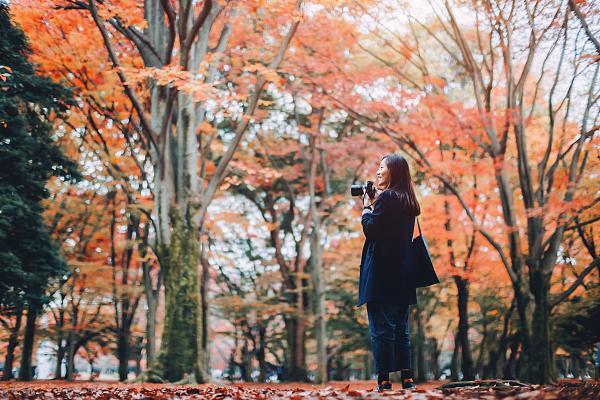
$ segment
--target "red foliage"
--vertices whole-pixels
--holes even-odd
[[[535,385],[523,387],[510,387],[502,389],[482,386],[440,390],[435,388],[440,382],[429,383],[412,392],[397,390],[381,393],[373,392],[370,388],[373,382],[340,382],[330,385],[286,384],[243,384],[227,386],[214,385],[182,386],[171,386],[151,384],[137,385],[109,384],[72,384],[63,382],[15,383],[0,384],[0,398],[13,400],[46,398],[61,399],[174,399],[233,399],[237,400],[278,399],[298,400],[303,399],[426,399],[559,399],[591,399],[600,397],[600,387],[598,383],[586,384],[565,382],[555,386],[545,386]]]

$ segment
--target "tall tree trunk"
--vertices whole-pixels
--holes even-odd
[[[19,373],[19,379],[25,381],[29,381],[33,379],[32,368],[32,362],[36,325],[36,321],[39,308],[38,304],[30,304],[28,307],[27,312],[25,332],[22,351],[21,363]]]
[[[289,350],[291,363],[290,368],[286,377],[286,381],[295,381],[304,382],[308,381],[307,371],[305,365],[305,334],[303,312],[299,316],[299,310],[296,304],[296,310],[293,316],[287,319],[286,325],[288,330],[288,334]]]
[[[18,329],[13,329],[10,334],[7,347],[5,361],[3,368],[3,375],[2,380],[10,380],[14,378],[12,371],[14,362],[14,351],[18,344]],[[17,317],[19,325],[21,317]]]
[[[461,363],[464,380],[473,380],[474,378],[472,355],[468,335],[469,326],[468,315],[468,305],[469,295],[468,288],[469,282],[459,274],[453,276],[457,289],[457,303],[459,315],[458,334],[461,346],[462,354],[462,361]],[[446,220],[445,225],[445,230],[452,236],[452,227],[450,213],[450,202],[445,198],[444,203],[445,216]],[[450,235],[447,244],[451,265],[454,269],[458,269],[453,248],[453,240]],[[447,188],[443,187],[442,192],[445,196],[447,193]],[[468,260],[465,260],[466,267]]]
[[[162,284],[162,274],[159,269],[158,274],[156,288],[150,272],[151,265],[146,261],[142,261],[142,280],[146,302],[146,333],[145,337],[146,357],[146,365],[148,369],[153,363],[155,359],[156,345],[156,322],[160,292]],[[145,259],[147,255],[149,245],[148,238],[149,240],[150,221],[147,221],[142,232],[139,246],[140,258]]]
[[[118,371],[119,375],[119,381],[123,382],[128,379],[128,369],[130,354],[130,332],[122,328],[118,334],[117,343],[117,353],[119,361]]]
[[[542,276],[541,271],[533,274],[530,279],[530,284],[534,298],[534,308],[532,317],[531,332],[531,336],[527,346],[523,347],[520,375],[523,379],[529,382],[552,382],[556,376],[553,353],[551,342],[549,318],[550,313],[550,309],[548,296],[549,292],[549,277]]]
[[[483,368],[484,356],[486,348],[487,337],[488,335],[487,328],[487,324],[485,320],[484,321],[483,326],[483,330],[482,339],[480,345],[479,352],[476,364],[475,370],[476,374],[480,377],[483,376]]]
[[[519,355],[519,348],[521,344],[521,333],[516,333],[518,334],[513,335],[510,347],[511,352],[509,357],[504,366],[503,373],[503,377],[509,379],[514,379],[516,376],[517,366]]]
[[[61,334],[59,339],[58,346],[56,356],[55,370],[54,379],[58,380],[62,379],[62,364],[64,359],[65,353],[65,347],[63,342],[62,333]]]
[[[317,362],[316,381],[320,383],[328,382],[327,363],[326,340],[325,303],[324,299],[325,295],[323,281],[322,248],[320,242],[320,236],[318,230],[318,226],[313,226],[314,230],[311,239],[311,258],[315,305],[315,333],[317,344]]]
[[[305,362],[306,336],[305,320],[304,316],[305,312],[305,294],[303,289],[306,282],[302,277],[304,273],[304,263],[300,259],[300,255],[301,251],[297,249],[296,270],[290,269],[286,262],[280,262],[280,267],[288,272],[294,271],[293,276],[288,277],[283,288],[287,303],[294,307],[293,312],[288,314],[285,319],[285,324],[287,332],[287,342],[288,346],[286,356],[289,369],[285,375],[285,380],[290,381],[299,381],[303,382],[308,381],[308,377]],[[279,235],[271,230],[271,237]]]
[[[208,340],[209,334],[209,323],[208,300],[208,287],[210,280],[210,264],[207,255],[208,243],[202,243],[202,248],[200,252],[200,262],[202,268],[200,274],[200,299],[203,319],[201,319],[202,341],[201,347],[204,357],[202,361],[202,369],[208,372],[210,361],[210,352],[208,348],[209,344]]]
[[[431,368],[432,374],[436,380],[440,378],[439,359],[440,355],[440,351],[437,339],[433,338],[430,341]]]
[[[64,336],[64,321],[65,311],[61,303],[61,308],[62,309],[58,310],[59,316],[57,323],[57,329],[58,329],[56,342],[57,344],[56,358],[54,379],[58,380],[62,378],[62,364],[64,357],[65,353]]]
[[[579,356],[574,354],[575,355],[571,355],[570,360],[571,361],[573,378],[578,379],[581,377],[581,365]]]
[[[164,380],[177,382],[187,376],[199,383],[204,382],[205,378],[203,345],[204,337],[202,328],[204,315],[200,297],[200,278],[199,274],[200,258],[199,234],[202,221],[194,218],[195,206],[191,204],[191,196],[197,194],[197,163],[194,159],[198,144],[195,136],[188,133],[192,128],[188,103],[177,103],[177,114],[181,119],[177,121],[177,137],[173,137],[171,130],[167,130],[164,140],[163,161],[155,166],[156,175],[155,200],[161,247],[160,253],[161,267],[163,271],[165,292],[165,317],[160,352],[154,363],[152,370]],[[188,97],[180,95],[179,100],[185,101]]]
[[[75,350],[75,346],[76,336],[74,330],[75,328],[72,327],[69,332],[68,336],[68,340],[67,347],[68,345],[67,358],[66,379],[71,382],[74,378],[74,366]]]
[[[309,138],[310,148],[310,159],[308,165],[308,183],[312,229],[310,240],[311,258],[311,274],[313,282],[313,297],[315,304],[315,333],[317,344],[317,363],[316,380],[319,384],[328,381],[327,361],[325,307],[325,299],[324,280],[323,263],[321,239],[321,219],[318,212],[315,185],[319,157],[316,146],[321,125],[320,122],[316,126],[314,134]],[[321,108],[319,122],[323,115],[323,111]],[[324,167],[324,157],[321,157]]]
[[[306,355],[305,352],[306,348],[305,341],[306,329],[304,295],[304,282],[301,277],[304,272],[301,263],[298,273],[297,285],[298,291],[296,299],[296,321],[295,330],[296,334],[295,349],[295,356],[293,364],[293,376],[297,379],[301,381],[307,380],[306,366],[305,359]]]
[[[251,356],[250,352],[248,348],[248,340],[244,338],[244,344],[241,351],[241,361],[240,365],[241,373],[241,377],[242,381],[247,382],[252,382],[251,371]]]
[[[131,263],[133,251],[133,247],[129,246],[122,254],[120,263],[117,263],[116,244],[115,240],[116,216],[116,205],[113,198],[112,216],[110,229],[111,247],[112,283],[115,322],[117,331],[117,357],[119,361],[118,371],[119,375],[119,381],[124,382],[128,377],[128,367],[131,351],[131,345],[130,341],[131,333],[131,323],[136,311],[139,298],[132,299],[127,291],[123,292],[118,290],[117,277],[117,269],[120,264],[121,274],[120,284],[123,289],[135,282],[130,282],[128,273]],[[138,214],[132,213],[129,217],[127,228],[126,240],[129,242],[135,241],[139,230],[140,220]]]
[[[459,376],[460,354],[460,338],[457,332],[454,337],[454,346],[453,353],[451,361],[451,381],[457,381],[461,378]]]
[[[256,352],[256,357],[259,364],[259,382],[266,382],[267,374],[267,365],[265,357],[266,343],[266,326],[261,324],[258,331],[258,338],[259,346]]]
[[[509,334],[511,317],[515,307],[514,300],[504,318],[503,330],[499,340],[497,350],[491,351],[490,354],[487,368],[484,371],[484,378],[498,378],[498,371],[503,371],[506,360],[506,353],[509,342]]]
[[[5,362],[3,368],[3,375],[2,380],[10,380],[14,378],[12,370],[13,370],[14,358],[14,352],[18,344],[18,338],[21,325],[22,317],[22,305],[18,304],[15,316],[15,325],[11,329],[7,347],[6,352]]]
[[[473,380],[474,378],[473,360],[468,335],[469,326],[468,315],[468,304],[469,294],[468,281],[458,276],[454,276],[454,278],[458,292],[458,305],[459,319],[458,334],[461,345],[462,362],[461,363],[464,380]]]
[[[94,381],[95,377],[94,376],[94,358],[90,357],[88,363],[89,361],[89,369],[90,367],[89,374],[89,380],[90,382]]]
[[[413,365],[414,374],[416,382],[423,382],[427,381],[426,369],[425,360],[425,339],[426,341],[422,317],[422,313],[418,304],[417,303],[415,316],[416,318],[416,324],[417,328],[415,338],[416,336],[415,344],[413,350],[416,356],[415,358],[416,362],[416,367]]]
[[[201,328],[202,309],[200,305],[200,297],[198,273],[199,259],[199,252],[198,229],[193,223],[188,213],[183,215],[174,210],[172,214],[175,221],[168,250],[168,254],[161,257],[166,262],[161,266],[165,271],[164,275],[165,295],[165,316],[161,346],[155,369],[162,378],[169,381],[179,381],[186,375],[194,374],[197,382],[202,382],[204,378],[201,353],[202,335]]]
[[[158,295],[152,295],[148,296],[148,293],[146,299],[147,303],[146,318],[146,364],[149,368],[152,365],[155,359],[156,349],[156,324],[158,305]]]
[[[146,365],[149,369],[153,364],[155,360],[156,348],[156,324],[160,293],[162,282],[162,273],[160,270],[157,284],[155,289],[150,272],[150,266],[145,261],[142,265],[143,273],[144,292],[147,304],[146,315]]]
[[[167,113],[167,106],[170,90],[154,81],[150,80],[151,99],[150,104],[150,123],[153,131],[159,134],[159,149],[153,147],[151,151],[153,160],[161,160],[154,163],[154,219],[157,225],[157,236],[155,252],[159,259],[161,269],[156,289],[154,287],[149,271],[149,266],[145,265],[144,278],[145,293],[148,305],[146,342],[147,356],[147,365],[149,369],[149,380],[153,380],[153,373],[157,373],[161,380],[177,380],[182,378],[185,371],[189,371],[190,365],[181,365],[190,361],[188,356],[179,360],[176,354],[171,353],[177,349],[177,334],[177,329],[188,329],[188,323],[179,328],[171,320],[184,317],[182,315],[174,316],[170,314],[177,301],[178,289],[172,270],[176,269],[175,274],[183,272],[186,268],[178,264],[178,260],[170,256],[170,245],[178,247],[180,243],[171,243],[170,204],[175,203],[174,166],[172,161],[173,143],[170,126],[163,134],[163,124],[171,125],[170,117]],[[144,62],[147,67],[162,67],[170,57],[169,30],[164,9],[159,0],[144,0],[144,14],[147,24],[145,32],[159,57],[155,58],[145,58]],[[169,274],[169,285],[165,280],[165,319],[163,329],[163,335],[160,354],[156,355],[156,321],[162,278],[166,279]],[[180,351],[192,351],[196,346],[189,347],[190,343],[186,341],[180,345],[188,346]],[[175,215],[180,211],[174,210]],[[176,329],[170,333],[169,329]],[[173,360],[175,364],[168,364]]]
[[[136,378],[140,376],[142,372],[141,362],[142,360],[141,354],[140,356],[136,356],[136,368],[135,370]]]

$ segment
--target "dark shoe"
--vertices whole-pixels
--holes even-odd
[[[375,391],[379,392],[383,391],[390,390],[392,389],[392,385],[390,381],[383,381],[382,383],[377,385],[375,389]]]
[[[416,385],[414,383],[412,378],[402,379],[402,388],[405,389],[413,390],[416,389]]]

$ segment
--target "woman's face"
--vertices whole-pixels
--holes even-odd
[[[386,160],[384,158],[380,163],[379,169],[377,170],[376,177],[376,181],[375,183],[377,188],[381,190],[385,190],[389,184],[390,175],[387,166]]]

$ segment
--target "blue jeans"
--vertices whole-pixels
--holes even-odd
[[[409,308],[408,304],[396,305],[373,302],[368,302],[367,309],[372,349],[375,361],[376,371],[379,373],[384,373],[398,371],[404,369],[411,369],[411,346],[408,322]]]

